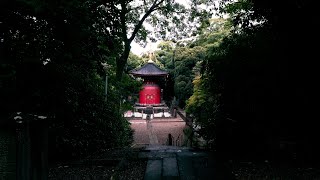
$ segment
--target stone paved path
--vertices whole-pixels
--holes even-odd
[[[165,145],[167,144],[168,134],[172,135],[174,139],[176,144],[182,145],[183,143],[183,137],[184,135],[183,130],[186,126],[186,124],[180,117],[178,118],[163,118],[148,120],[137,119],[129,120],[131,124],[131,126],[134,131],[134,142],[133,146],[150,145]]]
[[[135,144],[143,144],[146,148],[139,153],[139,158],[147,158],[148,161],[144,177],[144,180],[231,180],[233,179],[230,173],[216,161],[212,153],[201,151],[196,151],[192,148],[177,146],[167,146],[166,141],[169,132],[176,138],[179,136],[183,136],[183,130],[186,126],[181,117],[177,116],[177,118],[158,119],[148,120],[131,120],[131,125],[135,132],[134,136]]]
[[[154,131],[153,125],[152,125],[151,121],[147,121],[147,128],[149,140],[149,144],[155,145],[153,144],[159,144],[159,142],[157,136]]]
[[[226,168],[218,164],[215,158],[212,153],[207,152],[203,151],[196,151],[192,149],[184,147],[170,146],[151,145],[146,147],[145,151],[139,153],[139,158],[148,158],[148,162],[145,173],[144,180],[231,180],[235,179],[231,176],[231,173],[226,170]]]

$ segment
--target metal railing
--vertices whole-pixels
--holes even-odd
[[[182,146],[183,144],[183,137],[180,133],[177,138],[176,138],[170,134],[168,134],[168,137],[166,141],[166,145],[173,146]]]

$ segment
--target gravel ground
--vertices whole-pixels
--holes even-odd
[[[98,166],[84,167],[86,166],[77,167],[63,166],[61,167],[51,168],[49,172],[49,178],[47,179],[54,180],[108,180],[112,179],[117,180],[143,180],[144,174],[146,168],[147,160],[127,160],[119,170],[119,166]]]
[[[147,163],[147,159],[138,159],[138,155],[139,149],[115,149],[111,150],[107,150],[99,152],[87,158],[87,159],[75,162],[70,162],[59,164],[49,169],[49,180],[112,180],[143,180],[144,174],[146,167]]]
[[[147,160],[130,160],[132,161],[127,161],[126,166],[127,167],[120,169],[122,170],[117,171],[117,174],[114,175],[114,179],[123,180],[143,180],[147,163]]]
[[[63,167],[59,167],[51,168],[49,172],[49,178],[47,179],[54,180],[75,180],[79,179],[92,180],[92,179],[96,180],[111,179],[111,177],[114,172],[115,167],[104,167],[100,166],[86,167],[72,167],[67,166]]]
[[[235,165],[234,166],[232,171],[235,176],[237,180],[320,180],[320,169],[318,168],[305,168],[291,167],[272,165],[264,163],[239,163]]]

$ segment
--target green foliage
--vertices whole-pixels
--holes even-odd
[[[213,92],[208,88],[208,84],[206,84],[206,79],[204,74],[202,77],[198,76],[194,79],[193,84],[194,84],[193,93],[191,97],[187,101],[186,112],[192,115],[197,126],[199,126],[197,133],[208,142],[210,142],[209,145],[214,145],[212,144],[216,138],[217,124],[221,119],[221,103],[220,96],[217,92]]]
[[[139,45],[145,46],[148,40],[153,42],[160,39],[176,41],[180,39],[189,37],[197,31],[197,25],[202,23],[202,22],[210,17],[212,9],[197,8],[198,6],[207,5],[214,2],[212,0],[208,1],[197,0],[192,2],[192,7],[186,7],[178,1],[154,0],[136,0],[134,1],[118,1],[114,3],[112,8],[117,12],[120,19],[121,27],[120,31],[124,49],[123,50],[120,57],[117,60],[117,76],[121,79],[131,48],[130,44],[134,39]],[[147,27],[152,25],[153,31],[151,31]]]
[[[76,157],[80,156],[84,156],[91,152],[97,151],[97,149],[112,148],[129,145],[132,140],[132,133],[128,122],[117,113],[117,106],[114,106],[114,102],[118,102],[111,98],[113,93],[110,89],[110,94],[108,97],[108,103],[105,102],[104,93],[104,80],[94,72],[87,74],[83,73],[83,71],[87,71],[86,67],[81,67],[70,64],[69,66],[63,66],[58,69],[62,70],[63,78],[61,83],[64,85],[60,92],[55,92],[62,94],[58,94],[61,101],[57,103],[61,106],[56,111],[56,120],[51,124],[50,131],[50,147],[60,153],[62,157],[67,157],[71,155]]]
[[[190,46],[194,48],[198,48],[202,54],[196,55],[200,59],[192,66],[192,71],[195,76],[193,82],[193,91],[191,96],[187,97],[186,106],[186,110],[194,119],[195,124],[199,127],[197,132],[201,137],[205,139],[210,147],[213,147],[216,137],[217,129],[224,116],[222,105],[222,95],[221,97],[222,90],[221,81],[217,82],[215,74],[217,68],[214,66],[209,66],[209,63],[214,63],[224,57],[221,48],[220,50],[220,45],[229,34],[231,28],[228,24],[227,20],[216,19],[211,21],[212,24],[201,31],[199,38],[192,42]],[[213,60],[208,60],[209,58]]]
[[[310,61],[303,63],[300,59],[306,59],[316,52],[311,44],[317,36],[314,28],[300,26],[298,22],[311,23],[316,21],[311,12],[315,12],[310,1],[291,2],[265,1],[222,1],[224,6],[222,12],[228,12],[232,23],[232,33],[220,33],[223,36],[209,35],[196,42],[205,44],[210,40],[218,42],[208,46],[207,55],[202,65],[201,78],[195,81],[194,92],[188,102],[187,111],[195,115],[195,121],[201,124],[200,132],[208,140],[214,140],[219,153],[225,157],[254,158],[282,159],[284,157],[276,157],[276,154],[284,151],[279,149],[279,140],[288,139],[296,144],[296,153],[300,154],[300,158],[305,160],[305,155],[310,152],[312,157],[320,157],[310,148],[304,149],[306,145],[320,150],[319,146],[310,141],[306,143],[303,139],[313,139],[318,135],[313,127],[316,123],[308,118],[314,112],[311,107],[313,94],[301,92],[312,92],[312,66]],[[308,119],[308,122],[301,123],[300,119]],[[304,34],[305,36],[296,36],[296,34]],[[309,150],[302,152],[297,149]],[[194,43],[191,47],[198,45]]]
[[[128,58],[127,69],[126,67],[126,72],[128,72],[132,70],[142,66],[143,64],[144,66],[145,61],[143,60],[144,59],[136,55],[131,52],[130,53]]]
[[[199,33],[200,35],[194,40],[174,44],[170,41],[166,41],[159,44],[160,50],[156,51],[157,56],[164,65],[174,79],[174,93],[177,98],[179,102],[179,107],[184,107],[188,98],[192,95],[193,91],[193,86],[192,81],[197,74],[200,73],[201,63],[205,58],[206,53],[208,48],[218,46],[222,39],[228,35],[230,31],[230,27],[228,21],[220,19],[211,19],[208,26],[203,26]]]
[[[121,108],[122,115],[125,111],[129,110],[133,110],[133,106],[135,102],[137,102],[139,91],[141,90],[143,81],[138,81],[132,77],[127,74],[125,74],[122,80],[120,88],[119,90],[117,91],[121,93],[122,101]],[[130,95],[131,99],[132,97],[132,100],[128,99]]]
[[[187,113],[191,113],[197,117],[198,116],[194,113],[200,112],[199,110],[201,109],[206,101],[207,100],[206,95],[204,91],[205,91],[201,85],[201,81],[200,76],[196,76],[193,81],[194,88],[193,89],[193,95],[189,98],[187,102],[186,111]]]
[[[192,70],[196,63],[201,60],[202,56],[202,49],[199,47],[191,48],[187,48],[181,47],[183,48],[175,48],[172,53],[172,51],[166,52],[162,50],[156,52],[160,58],[163,63],[164,61],[164,65],[168,70],[172,77],[174,77],[174,92],[176,97],[178,98],[179,104],[182,108],[185,104],[185,100],[189,98],[190,95],[191,97],[192,91],[192,80],[194,75],[193,74]]]
[[[50,123],[49,141],[50,157],[54,160],[61,158],[67,158],[83,156],[102,148],[111,148],[131,145],[132,139],[132,132],[129,125],[120,112],[119,96],[122,92],[116,89],[124,82],[123,92],[132,91],[130,80],[120,81],[116,79],[116,61],[122,50],[122,40],[119,34],[119,19],[113,8],[114,1],[103,2],[99,1],[88,1],[84,0],[63,2],[51,1],[24,0],[20,1],[5,1],[0,3],[0,15],[1,19],[0,46],[1,65],[11,77],[4,79],[11,82],[5,87],[6,91],[1,96],[7,97],[5,101],[1,101],[1,107],[6,107],[7,117],[18,111],[27,113],[44,114],[54,118]],[[108,88],[108,97],[105,96],[105,77],[107,73],[109,81]],[[4,78],[0,78],[1,84]]]

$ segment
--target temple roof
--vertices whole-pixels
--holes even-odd
[[[152,61],[148,61],[148,63],[139,68],[135,69],[130,71],[129,73],[135,76],[165,76],[169,73],[168,72],[161,69],[154,63]]]

